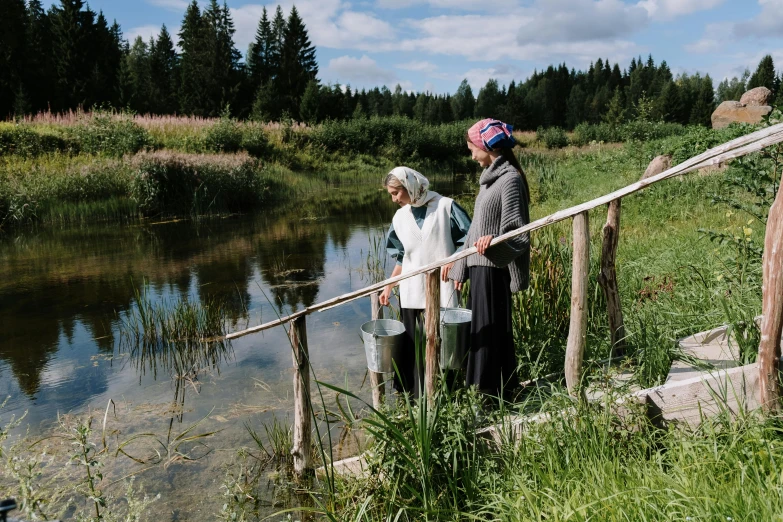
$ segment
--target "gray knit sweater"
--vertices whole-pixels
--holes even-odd
[[[468,249],[482,236],[491,235],[495,237],[528,224],[530,220],[528,207],[529,193],[527,184],[512,165],[500,155],[480,176],[480,189],[475,202],[473,221],[468,232],[465,244]],[[449,276],[452,280],[464,282],[468,279],[468,266],[485,266],[501,268],[508,267],[511,278],[511,291],[516,292],[527,289],[529,280],[530,248],[529,233],[490,247],[484,255],[474,254],[455,262]]]

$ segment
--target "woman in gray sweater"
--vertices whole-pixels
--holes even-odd
[[[466,385],[476,385],[481,392],[497,396],[504,390],[512,390],[518,382],[516,372],[517,364],[511,319],[512,293],[527,289],[529,279],[530,247],[528,233],[492,247],[488,247],[493,238],[529,223],[529,189],[525,175],[512,149],[515,144],[511,126],[497,120],[485,119],[472,126],[467,133],[467,144],[475,161],[485,168],[480,177],[480,189],[475,202],[473,221],[467,234],[466,245],[477,247],[479,254],[474,254],[455,263],[449,275],[458,290],[467,279],[471,281],[469,302],[472,311],[471,332],[471,350],[468,357]]]

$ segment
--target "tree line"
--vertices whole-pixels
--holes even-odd
[[[279,5],[272,16],[265,8],[244,60],[234,43],[235,28],[227,5],[211,0],[202,11],[195,0],[187,6],[178,35],[172,36],[164,24],[156,38],[126,40],[116,20],[110,25],[102,12],[95,13],[81,0],[61,0],[45,11],[40,0],[1,0],[0,16],[6,22],[0,38],[0,117],[50,110],[56,112],[80,108],[114,107],[155,114],[221,115],[268,120],[290,118],[311,123],[374,116],[402,115],[432,124],[489,116],[501,118],[524,130],[552,126],[571,128],[582,122],[618,123],[638,118],[679,123],[708,125],[717,102],[739,98],[746,89],[764,85],[772,90],[783,105],[782,74],[776,74],[771,56],[764,56],[755,72],[722,81],[716,91],[710,75],[686,74],[673,75],[665,60],[657,64],[653,58],[633,58],[626,69],[599,58],[586,70],[569,69],[564,62],[535,72],[525,80],[502,85],[492,78],[475,94],[465,79],[453,95],[403,91],[399,85],[392,91],[387,86],[358,91],[339,84],[325,85],[319,82],[315,52],[306,27],[295,6],[286,16]]]

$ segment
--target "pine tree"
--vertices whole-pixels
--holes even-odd
[[[271,80],[260,86],[256,93],[252,111],[252,118],[258,121],[267,122],[279,119],[280,115],[279,106],[277,102],[276,88]]]
[[[226,3],[220,6],[216,0],[210,0],[210,4],[204,12],[202,16],[205,31],[206,73],[207,98],[203,110],[206,115],[213,116],[219,116],[225,107],[232,104],[239,90],[238,66],[240,58],[240,54],[234,46],[233,39],[235,29]]]
[[[27,13],[24,0],[5,0],[0,3],[0,18],[3,22],[3,29],[0,33],[0,120],[14,112],[15,104],[15,99],[20,90],[23,92],[23,75],[27,46]]]
[[[177,111],[178,75],[179,58],[175,50],[171,37],[164,23],[153,47],[150,50],[150,63],[152,98],[150,102],[151,110],[158,114],[170,114]]]
[[[305,89],[310,81],[317,81],[318,67],[315,56],[315,48],[310,42],[307,30],[295,6],[293,6],[285,26],[284,38],[281,57],[281,65],[278,84],[280,88],[281,99],[284,109],[289,110],[291,114],[299,114],[299,104]]]
[[[669,81],[663,87],[660,94],[654,103],[654,109],[655,119],[670,122],[682,123],[684,119],[685,108],[682,102],[679,85],[674,81]]]
[[[766,55],[761,60],[756,70],[750,78],[747,84],[747,90],[762,86],[774,91],[776,79],[773,60],[771,55]]]
[[[118,85],[120,64],[123,59],[121,34],[118,38],[119,27],[115,21],[112,27],[110,28],[104,15],[100,12],[97,19],[92,37],[93,44],[90,45],[96,50],[94,66],[89,88],[89,99],[95,104],[106,103],[115,106],[118,102]]]

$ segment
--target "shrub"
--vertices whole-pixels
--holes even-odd
[[[139,125],[127,114],[114,115],[109,113],[93,113],[92,116],[84,118],[75,126],[68,128],[68,134],[79,143],[80,147],[83,152],[119,157],[128,154],[133,154],[152,145],[152,140],[148,131]]]
[[[243,136],[242,130],[236,120],[226,117],[222,117],[219,121],[207,129],[205,137],[205,147],[207,151],[214,152],[238,152],[242,146]]]
[[[262,202],[265,190],[265,184],[258,171],[256,162],[246,155],[188,155],[169,153],[144,154],[137,159],[138,167],[134,172],[130,187],[131,197],[136,201],[140,211],[146,215],[200,215],[215,212],[241,212],[253,209]]]
[[[545,144],[547,148],[551,149],[564,147],[568,145],[568,138],[564,130],[559,127],[551,127],[547,128],[539,127],[536,135],[538,140]]]
[[[34,157],[42,154],[58,152],[71,153],[77,153],[79,147],[75,142],[61,135],[50,132],[43,132],[25,125],[7,124],[0,124],[0,155],[16,155],[24,157]]]
[[[253,124],[247,124],[243,130],[241,144],[241,148],[247,151],[252,156],[258,158],[268,154],[270,150],[270,144],[267,136],[261,126]]]

